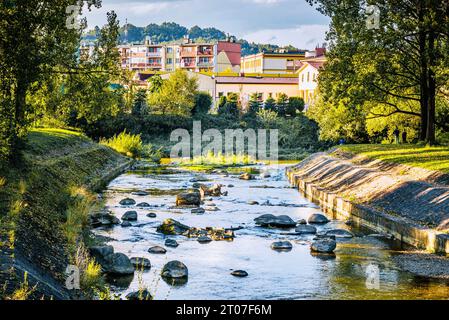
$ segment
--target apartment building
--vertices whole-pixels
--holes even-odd
[[[118,47],[120,54],[120,61],[122,68],[137,71],[157,71],[172,72],[179,68],[194,72],[221,72],[227,70],[234,72],[240,72],[241,45],[233,39],[229,39],[226,41],[218,41],[214,43],[196,43],[187,39],[180,44],[157,45],[146,39],[145,44],[135,45],[122,45]]]
[[[326,62],[325,51],[317,49],[315,52],[316,56],[311,56],[301,62],[301,68],[297,71],[298,75],[299,85],[299,96],[305,100],[306,108],[313,103],[317,93],[319,72],[324,66]]]
[[[293,74],[300,69],[302,60],[306,58],[306,51],[302,51],[290,52],[284,49],[273,52],[266,52],[242,57],[241,62],[241,73],[274,74]]]

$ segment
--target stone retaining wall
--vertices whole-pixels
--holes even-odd
[[[447,186],[433,186],[421,181],[413,181],[406,175],[395,177],[395,168],[391,167],[387,170],[378,170],[372,166],[360,166],[341,159],[333,158],[326,154],[317,154],[305,160],[297,166],[288,169],[287,173],[290,181],[309,200],[320,205],[325,213],[335,219],[351,219],[356,225],[363,226],[380,233],[387,233],[404,242],[415,247],[437,253],[449,253],[449,235],[445,232],[438,230],[437,226],[446,228],[448,211],[446,210],[449,199]],[[409,192],[425,185],[424,195]],[[385,192],[388,196],[393,203],[385,201]],[[435,222],[434,226],[428,227],[428,220]],[[385,183],[384,189],[380,183],[381,181]],[[410,187],[404,189],[404,184]],[[393,213],[390,208],[396,209]],[[440,215],[438,210],[443,210]]]

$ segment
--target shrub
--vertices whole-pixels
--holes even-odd
[[[130,134],[125,131],[109,139],[101,139],[100,144],[107,146],[113,149],[122,154],[130,157],[137,158],[141,156],[143,147],[142,139],[140,134],[136,135]]]
[[[195,95],[195,105],[193,111],[192,109],[192,114],[194,115],[205,114],[209,113],[210,110],[212,105],[212,98],[210,94],[206,92],[200,92]]]

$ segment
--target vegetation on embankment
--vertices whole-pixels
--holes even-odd
[[[344,152],[348,152],[352,154],[359,155],[372,159],[415,167],[430,170],[440,171],[444,173],[449,173],[449,146],[431,147],[408,144],[399,145],[395,144],[381,144],[377,145],[365,144],[361,145],[348,145],[339,147],[338,149]]]
[[[15,297],[23,282],[24,275],[28,272],[28,280],[30,289],[39,283],[29,298],[50,298],[63,299],[71,297],[61,285],[65,281],[64,272],[69,264],[81,267],[81,284],[86,283],[90,286],[98,280],[99,270],[90,262],[84,246],[83,234],[86,229],[88,212],[101,203],[91,191],[100,187],[131,161],[107,147],[94,143],[82,134],[77,132],[55,129],[39,129],[30,131],[24,145],[21,160],[11,165],[3,164],[0,171],[0,243],[2,247],[0,277],[0,295]],[[22,298],[27,298],[27,294],[22,294]]]

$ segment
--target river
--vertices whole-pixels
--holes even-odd
[[[161,166],[128,172],[113,180],[104,193],[107,208],[120,217],[131,208],[118,205],[121,199],[130,197],[139,202],[148,202],[152,207],[144,209],[135,209],[140,215],[131,228],[96,229],[95,234],[108,238],[115,251],[123,253],[130,257],[145,257],[151,261],[152,267],[150,271],[138,272],[132,277],[111,280],[112,289],[123,296],[146,285],[157,300],[203,300],[218,299],[222,300],[321,299],[447,299],[449,295],[449,282],[424,279],[398,269],[391,258],[399,250],[404,250],[399,242],[372,236],[370,231],[350,228],[342,221],[334,221],[317,227],[318,232],[333,229],[348,229],[356,235],[353,239],[338,239],[338,245],[334,256],[311,254],[310,247],[314,235],[294,236],[283,235],[284,230],[262,228],[255,225],[254,219],[263,214],[288,215],[295,221],[308,218],[312,213],[321,213],[320,208],[307,200],[290,186],[285,174],[286,163],[278,166],[264,165],[229,170],[229,174],[193,171],[167,166]],[[208,184],[222,184],[229,194],[212,200],[220,211],[192,214],[191,210],[174,208],[177,193],[192,186],[194,180],[206,179]],[[166,236],[157,232],[156,228],[167,218],[171,218],[191,227],[244,227],[235,232],[236,238],[232,241],[214,241],[206,244],[181,236]],[[188,282],[181,286],[172,286],[161,279],[160,272],[165,263],[177,259],[187,265],[189,272]],[[156,245],[163,246],[167,238],[176,239],[180,246],[176,248],[167,248],[167,255],[157,255],[148,253],[149,248]],[[246,170],[255,170],[269,173],[270,177],[259,176],[255,181],[238,180],[238,175]],[[294,245],[290,252],[279,252],[271,249],[272,242],[286,239]],[[237,278],[231,275],[232,270],[246,270],[250,276],[244,278]],[[367,285],[367,279],[378,268],[379,273],[374,273],[379,285]],[[144,189],[151,194],[147,196],[134,196],[130,193]],[[157,214],[156,218],[146,217],[149,212]],[[252,200],[259,204],[249,204]]]

